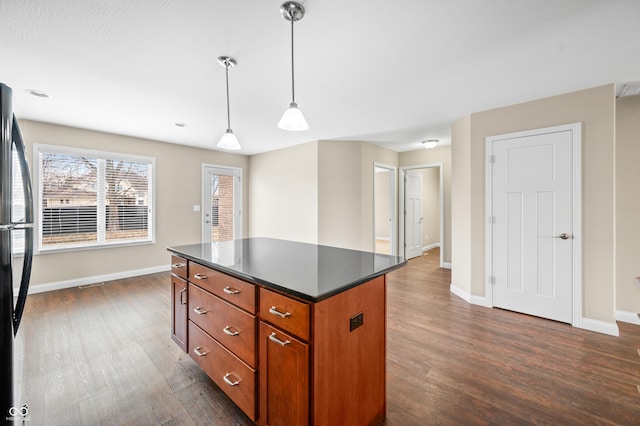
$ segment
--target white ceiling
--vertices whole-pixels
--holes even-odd
[[[470,113],[610,83],[640,80],[640,0],[302,0],[307,15],[295,25],[296,67],[296,98],[311,127],[307,132],[285,132],[275,126],[290,101],[290,25],[279,13],[280,0],[1,0],[0,9],[0,80],[14,89],[14,110],[18,117],[213,149],[226,126],[225,75],[216,57],[229,54],[239,62],[230,72],[231,124],[243,147],[241,153],[250,155],[315,140],[365,140],[399,151],[418,149],[423,139],[437,138],[448,144],[450,123]],[[48,100],[31,96],[24,90],[37,89],[50,94]],[[176,122],[186,122],[184,129],[174,126]]]

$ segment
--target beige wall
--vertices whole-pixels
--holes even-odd
[[[196,243],[201,240],[200,212],[193,212],[193,205],[201,205],[201,163],[208,163],[243,168],[243,193],[247,195],[248,160],[246,156],[181,146],[165,143],[31,121],[20,121],[21,128],[27,149],[27,158],[32,161],[34,143],[47,144],[155,157],[156,161],[156,187],[155,191],[156,221],[156,240],[155,244],[42,254],[35,256],[31,283],[33,287],[47,283],[55,283],[103,275],[115,274],[149,268],[168,267],[169,255],[165,247],[176,245]],[[247,235],[248,221],[246,215],[243,219],[243,233]],[[245,195],[243,202],[246,209],[248,199]]]
[[[361,193],[363,189],[360,177],[360,143],[348,141],[320,141],[318,149],[318,244],[347,248],[360,248],[361,236]]]
[[[398,167],[407,167],[438,163],[443,163],[443,212],[444,210],[443,225],[444,241],[440,242],[443,249],[443,259],[445,263],[452,263],[452,242],[451,238],[452,232],[451,209],[452,193],[451,189],[452,169],[452,146],[441,146],[430,150],[422,148],[418,150],[406,152],[402,152],[398,154]]]
[[[251,237],[269,237],[311,243],[318,243],[318,141],[304,144],[252,156],[249,159],[251,174],[249,182],[249,214],[250,218],[249,233]]]
[[[474,114],[470,116],[468,144],[466,138],[466,118],[456,124],[458,131],[453,131],[461,140],[453,139],[452,143],[455,148],[453,168],[454,174],[461,173],[453,181],[452,193],[456,194],[454,218],[460,218],[466,208],[464,202],[469,204],[470,230],[456,233],[452,243],[454,251],[461,250],[461,254],[454,254],[454,275],[451,280],[455,285],[460,277],[469,277],[471,296],[485,296],[485,138],[489,136],[577,122],[583,122],[582,166],[583,170],[582,193],[583,317],[610,323],[614,322],[614,160],[615,88],[608,85]],[[470,251],[466,253],[465,240],[470,241]],[[462,290],[466,288],[465,283],[460,283]]]
[[[360,194],[361,216],[360,229],[361,235],[361,239],[359,247],[351,247],[358,249],[368,251],[373,251],[375,238],[374,233],[374,185],[375,165],[376,163],[388,166],[398,167],[398,153],[379,146],[364,142],[359,142],[360,146],[360,170],[361,186],[362,190]],[[397,187],[397,175],[396,177],[396,189]],[[395,253],[398,254],[397,247]]]
[[[250,235],[290,239],[300,241],[369,251],[373,251],[374,231],[373,212],[374,162],[393,166],[397,165],[397,153],[360,141],[318,141],[279,150],[250,157],[251,178],[250,185]]]
[[[451,234],[451,255],[452,273],[451,278],[453,286],[471,295],[471,270],[470,266],[471,252],[471,211],[470,207],[471,191],[471,116],[466,116],[454,123],[451,129],[452,146],[451,153],[451,221],[452,225]]]
[[[617,99],[616,111],[616,237],[616,310],[634,313],[640,313],[640,286],[634,281],[635,277],[640,277],[640,128],[640,95]]]
[[[391,204],[391,185],[390,176],[393,171],[386,169],[375,173],[374,181],[375,179],[374,186],[375,192],[374,196],[375,200],[374,214],[375,224],[375,238],[387,240],[391,238],[390,227],[390,218],[392,217]]]
[[[421,237],[422,241],[422,246],[426,247],[436,243],[440,244],[440,194],[440,174],[438,168],[417,169],[422,176],[422,233]]]

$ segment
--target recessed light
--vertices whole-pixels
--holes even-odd
[[[186,123],[181,122],[177,122],[173,124],[177,127],[182,127],[180,128],[186,127]]]
[[[44,98],[50,98],[50,95],[42,91],[31,89],[26,89],[25,91],[30,94],[37,97]]]

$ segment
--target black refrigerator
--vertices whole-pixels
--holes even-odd
[[[26,301],[33,255],[33,202],[29,170],[25,155],[25,146],[12,107],[12,89],[0,82],[1,122],[0,127],[0,303],[0,424],[11,423],[25,415],[27,408],[23,406],[16,406],[14,399],[14,343]],[[22,262],[22,274],[20,278],[14,275],[14,262]],[[19,284],[18,294],[14,296],[14,282]]]

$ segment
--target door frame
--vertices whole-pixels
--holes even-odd
[[[202,163],[201,168],[201,242],[207,241],[207,234],[210,240],[210,227],[205,227],[205,218],[207,201],[205,195],[205,187],[208,183],[206,177],[207,169],[216,169],[238,178],[238,185],[234,185],[234,215],[237,215],[234,219],[233,239],[238,239],[242,238],[242,223],[243,219],[242,214],[242,168],[204,163]]]
[[[493,191],[492,166],[494,159],[492,152],[493,143],[497,141],[533,136],[564,131],[572,131],[572,156],[573,178],[572,186],[573,196],[572,209],[573,231],[572,248],[573,258],[572,309],[572,323],[574,327],[582,328],[582,218],[582,122],[498,135],[485,137],[485,209],[486,213],[485,228],[485,298],[487,307],[493,307],[493,285],[491,277],[493,277],[493,213],[492,209],[493,199]]]
[[[389,171],[390,179],[390,191],[389,195],[391,216],[391,228],[390,243],[391,255],[396,255],[397,251],[397,200],[396,193],[397,167],[375,162],[373,169],[374,186],[373,197],[373,252],[376,253],[376,245],[375,247],[376,239],[376,193],[375,180],[376,168],[382,168]]]
[[[443,162],[436,163],[431,163],[416,165],[400,167],[399,186],[399,206],[402,210],[402,213],[398,215],[400,220],[399,245],[399,252],[402,257],[406,259],[405,252],[405,235],[406,231],[405,226],[405,186],[406,172],[412,170],[430,168],[439,168],[439,228],[440,250],[440,267],[444,269],[444,250],[445,246],[444,237],[444,183]]]

